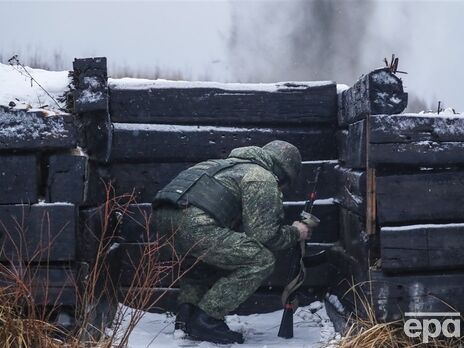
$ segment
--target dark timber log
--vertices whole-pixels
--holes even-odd
[[[113,79],[110,85],[110,114],[113,122],[139,123],[146,123],[236,125],[268,125],[272,124],[283,125],[293,124],[298,125],[319,122],[334,122],[337,113],[336,86],[333,82],[307,83],[302,82],[269,84],[233,84],[199,83],[192,85],[173,82],[156,83],[156,81],[138,89],[125,89],[124,83]]]
[[[370,160],[375,164],[405,164],[430,166],[437,165],[462,164],[463,160],[462,156],[464,149],[464,119],[460,117],[442,117],[438,115],[406,115],[382,115],[370,117]]]
[[[92,205],[104,203],[105,197],[105,184],[111,183],[117,196],[127,194],[133,194],[134,199],[138,202],[151,202],[158,191],[166,185],[183,170],[195,164],[193,163],[158,163],[154,162],[150,163],[113,163],[108,165],[92,162],[89,167],[89,179],[88,183],[89,187],[87,199],[84,205]]]
[[[74,89],[73,93],[74,105],[74,112],[78,113],[100,111],[106,111],[108,107],[107,67],[107,62],[105,57],[95,58],[75,59],[73,63],[73,81]]]
[[[36,203],[38,199],[38,185],[39,169],[36,155],[0,155],[0,204],[29,203]]]
[[[67,306],[75,306],[77,301],[76,290],[76,272],[71,268],[64,266],[46,266],[30,265],[27,267],[20,264],[5,267],[7,268],[0,273],[0,286],[4,287],[9,286],[11,290],[18,286],[22,294],[31,296],[23,303],[26,305],[33,302],[35,306],[47,305],[52,307]],[[12,279],[13,274],[17,280]]]
[[[0,253],[0,261],[15,261],[19,260],[39,262],[68,261],[74,260],[76,244],[75,240],[77,220],[77,211],[75,206],[71,204],[58,204],[22,205],[0,205],[0,240],[1,244]]]
[[[418,174],[404,175],[394,175],[377,177],[377,215],[378,221],[382,226],[391,223],[404,223],[425,222],[438,223],[442,221],[462,221],[462,207],[464,203],[464,172],[458,171],[434,172],[424,172]]]
[[[338,158],[340,162],[345,163],[346,163],[349,158],[350,152],[349,154],[348,143],[348,130],[340,130],[336,132],[336,137],[338,152]]]
[[[410,274],[399,276],[388,276],[379,271],[370,271],[371,282],[365,285],[364,291],[371,304],[373,304],[376,315],[379,320],[390,321],[401,319],[404,312],[448,312],[453,311],[460,312],[464,311],[464,288],[462,285],[464,282],[464,273],[460,272],[439,273],[417,274]]]
[[[464,147],[464,119],[457,117],[441,117],[437,115],[375,115],[369,116],[369,160],[372,166],[380,166],[386,164],[395,164],[433,166],[461,164]],[[365,119],[349,125],[348,133],[346,139],[340,146],[341,159],[347,167],[364,168],[366,164],[366,126]]]
[[[79,141],[81,146],[85,148],[90,158],[105,162],[108,161],[111,149],[112,128],[108,110],[107,64],[106,58],[98,58],[76,59],[73,63],[73,83],[74,87],[73,92],[73,110],[78,116],[80,135]]]
[[[66,114],[49,115],[44,111],[36,111],[12,110],[0,105],[0,151],[10,150],[25,151],[39,151],[74,148],[77,143],[77,130],[74,121],[74,116]]]
[[[84,202],[85,196],[87,169],[87,157],[80,155],[75,155],[68,154],[64,155],[54,155],[50,156],[48,164],[48,174],[46,190],[47,202],[69,202],[78,205],[82,204]]]
[[[333,128],[303,128],[281,129],[246,128],[185,126],[114,123],[113,143],[111,153],[111,160],[117,162],[138,162],[158,161],[173,162],[194,162],[214,158],[224,158],[236,147],[255,145],[260,146],[277,139],[291,142],[300,149],[303,160],[311,160],[332,159],[336,158],[336,145]]]
[[[464,224],[445,224],[443,225],[416,225],[396,227],[383,227],[380,231],[382,259],[382,270],[390,272],[400,272],[416,270],[428,270],[454,268],[464,268],[464,255],[462,251],[464,248]]]
[[[402,82],[396,75],[392,74],[388,68],[383,68],[375,70],[368,74],[361,77],[352,87],[347,90],[342,92],[342,97],[339,99],[342,104],[339,108],[338,119],[340,126],[346,126],[362,119],[368,115],[385,114],[399,114],[406,108],[408,99],[407,93],[404,93]]]
[[[362,169],[366,167],[366,132],[365,121],[363,120],[349,125],[348,132],[342,140],[340,151],[344,158],[342,159],[345,167],[358,168]]]
[[[342,167],[337,167],[338,180],[337,181],[338,192],[336,196],[337,202],[343,207],[361,216],[365,216],[366,187],[366,173],[363,171],[357,171]]]

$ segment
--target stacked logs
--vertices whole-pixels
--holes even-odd
[[[398,114],[406,105],[407,95],[403,93],[401,80],[387,69],[379,69],[363,77],[353,86],[340,96],[339,123],[343,130],[339,132],[340,159],[343,164],[339,168],[339,191],[337,199],[341,208],[341,238],[344,248],[339,257],[347,261],[345,269],[339,268],[351,282],[360,285],[380,320],[398,320],[406,312],[445,312],[453,308],[459,311],[464,308],[463,291],[459,283],[463,281],[463,258],[460,252],[464,243],[464,225],[460,207],[464,200],[464,188],[462,180],[463,119],[456,115],[418,114]],[[346,306],[353,308],[355,298],[345,297]]]
[[[123,218],[122,233],[125,239],[120,248],[126,254],[122,261],[121,284],[124,293],[133,283],[137,265],[151,237],[156,236],[156,228],[150,219],[152,212],[151,202],[157,192],[182,170],[197,162],[212,158],[225,158],[233,148],[252,145],[261,146],[275,139],[287,140],[298,146],[303,156],[303,172],[295,189],[284,196],[287,221],[297,219],[311,188],[317,168],[321,168],[318,198],[314,213],[324,220],[314,237],[310,252],[331,246],[338,238],[338,208],[333,201],[335,194],[335,169],[337,154],[335,138],[337,105],[336,85],[330,82],[283,83],[271,84],[232,84],[176,82],[129,79],[110,79],[107,83],[99,78],[107,73],[101,71],[100,59],[85,59],[74,62],[75,96],[75,111],[81,121],[81,137],[83,145],[90,157],[87,199],[84,203],[91,211],[104,201],[104,183],[111,183],[117,196],[130,193],[137,203],[130,205],[129,218]],[[272,292],[272,296],[255,296],[245,308],[250,311],[280,307],[280,291],[284,285],[289,260],[285,252],[281,254],[274,274],[259,291]],[[306,287],[323,289],[328,283],[328,263],[310,270]],[[174,275],[164,277],[158,285],[163,293],[166,287],[177,287]],[[164,304],[158,302],[156,306],[174,307],[176,290],[168,292],[173,296],[163,296]],[[99,99],[94,105],[85,101]],[[150,232],[147,236],[147,220]]]

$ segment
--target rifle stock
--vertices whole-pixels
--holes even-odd
[[[294,312],[293,307],[291,308],[285,308],[283,314],[278,334],[279,337],[286,338],[293,338],[294,334],[293,333],[293,316]]]

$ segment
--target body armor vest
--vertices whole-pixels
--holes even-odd
[[[219,172],[239,164],[250,163],[255,163],[249,160],[231,159],[221,159],[204,162],[201,164],[209,164],[208,168],[199,168],[195,166],[183,171],[176,177],[165,187],[158,192],[153,203],[155,208],[164,204],[173,205],[180,208],[185,208],[191,205],[200,208],[209,214],[218,222],[221,227],[227,227],[232,228],[241,218],[241,200],[234,195],[231,190],[214,177]]]

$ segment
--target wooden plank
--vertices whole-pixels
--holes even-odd
[[[370,117],[370,143],[369,156],[373,165],[390,164],[401,164],[430,166],[459,164],[463,162],[462,155],[464,148],[464,119],[457,117],[441,116],[434,114],[406,114],[404,115],[378,115]]]
[[[366,160],[366,179],[367,183],[366,188],[366,231],[368,235],[372,235],[376,233],[377,227],[377,195],[376,174],[376,170],[373,166],[369,152],[371,136],[370,132],[366,130],[366,135],[365,152],[367,153]],[[370,129],[371,121],[370,115],[365,120],[366,129]]]
[[[460,312],[464,312],[464,287],[461,286],[464,282],[464,273],[460,272],[412,274],[393,276],[388,276],[379,271],[370,271],[371,282],[365,285],[364,290],[374,307],[374,310],[378,319],[384,321],[391,321],[401,319],[404,312],[448,312],[453,311]]]
[[[77,144],[77,129],[75,124],[73,115],[63,114],[50,115],[45,111],[36,111],[12,110],[6,107],[0,106],[0,152],[15,150],[22,151],[30,150],[39,151],[75,148]]]
[[[48,173],[46,191],[47,202],[69,202],[78,205],[82,204],[85,199],[87,168],[87,157],[81,155],[61,154],[59,155],[50,155],[48,162]]]
[[[347,168],[338,166],[336,169],[338,178],[337,183],[338,193],[337,191],[336,200],[339,205],[361,216],[365,216],[366,210],[365,202],[366,200],[366,172],[354,170]]]
[[[417,174],[380,176],[376,178],[377,194],[377,216],[379,224],[384,225],[395,223],[406,223],[429,222],[434,223],[460,221],[462,220],[462,211],[461,207],[464,203],[464,172],[451,170],[449,171],[438,171],[434,172],[424,171]]]
[[[333,82],[311,83],[298,82],[267,84],[232,84],[204,83],[154,82],[147,83],[134,89],[129,85],[125,85],[123,80],[111,80],[110,85],[110,114],[113,122],[137,123],[146,123],[230,125],[292,125],[310,124],[316,122],[332,122],[336,121],[337,105],[336,86]]]
[[[79,113],[99,111],[106,111],[108,107],[107,67],[107,62],[105,57],[98,57],[94,58],[75,59],[73,63],[73,107],[75,113]]]
[[[380,231],[382,259],[382,270],[389,272],[400,272],[411,271],[462,268],[464,267],[464,255],[462,251],[464,248],[464,224],[432,224],[428,225],[416,225],[393,227],[382,227]]]
[[[362,120],[355,123],[350,124],[346,138],[346,139],[342,146],[346,146],[346,148],[339,151],[344,154],[344,166],[352,168],[362,169],[366,168],[366,163],[367,159],[366,152],[366,136],[367,138],[365,120]]]
[[[72,261],[75,257],[76,239],[77,211],[75,206],[71,204],[56,203],[54,204],[22,205],[0,205],[0,261],[9,261],[13,262],[24,261],[44,262],[51,261]]]
[[[104,162],[108,162],[111,149],[112,133],[112,128],[108,110],[107,62],[105,57],[75,59],[73,63],[73,73],[72,108],[77,115],[76,122],[79,126],[79,145],[83,147],[90,158]]]
[[[375,144],[392,143],[408,143],[425,141],[444,142],[460,142],[464,141],[464,118],[458,115],[454,116],[441,116],[437,114],[403,114],[399,115],[372,115],[370,118],[370,142]]]
[[[407,107],[408,95],[404,92],[402,82],[396,75],[392,74],[388,68],[382,68],[373,71],[366,75],[364,75],[350,88],[342,92],[342,96],[339,100],[343,104],[339,106],[338,119],[339,125],[343,127],[360,120],[364,118],[368,115],[385,114],[399,114]]]
[[[84,208],[79,211],[79,227],[76,238],[76,260],[89,263],[91,265],[95,262],[99,253],[101,259],[102,254],[107,254],[112,250],[117,248],[118,244],[124,241],[121,236],[121,225],[119,222],[120,214],[123,214],[123,209],[127,205],[121,204],[118,208],[110,203],[91,208]]]
[[[344,129],[336,132],[336,138],[338,153],[338,158],[341,163],[346,163],[349,159],[350,154],[348,146],[348,130]]]
[[[172,163],[159,163],[155,162],[147,163],[114,163],[107,165],[103,165],[92,161],[89,166],[89,176],[88,183],[89,189],[85,205],[95,205],[103,203],[106,199],[105,194],[105,184],[111,183],[117,196],[128,194],[132,194],[134,199],[138,202],[151,202],[158,191],[166,185],[183,170],[195,164],[190,162]]]
[[[0,204],[29,203],[36,203],[38,200],[38,185],[39,169],[37,157],[36,155],[0,155]]]
[[[112,161],[119,162],[195,162],[215,158],[226,158],[232,149],[243,146],[262,146],[271,141],[277,139],[291,142],[300,149],[303,160],[311,160],[332,159],[336,158],[336,145],[333,139],[335,134],[331,128],[299,128],[273,129],[251,128],[213,127],[206,126],[202,127],[165,125],[133,124],[114,123],[113,143],[110,157]]]

